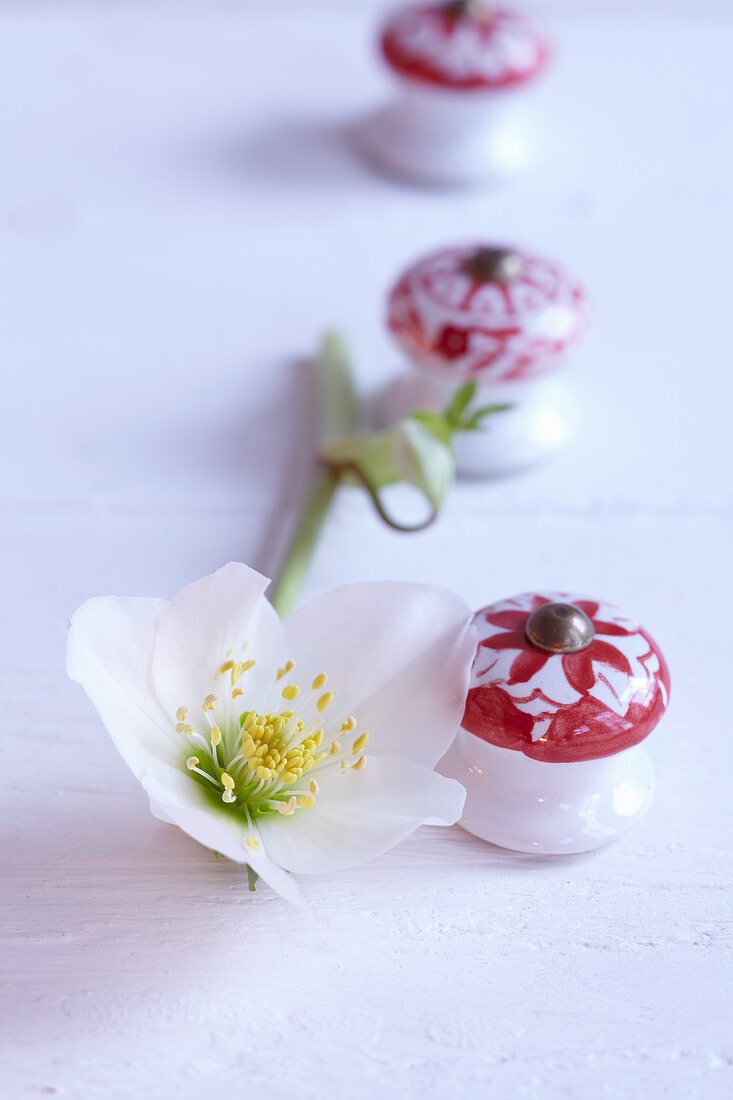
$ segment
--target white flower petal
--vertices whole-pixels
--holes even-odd
[[[353,866],[388,850],[423,824],[451,825],[461,816],[466,791],[457,781],[447,780],[421,765],[389,756],[370,757],[365,768],[357,772],[350,769],[324,778],[314,806],[307,810],[297,810],[293,817],[274,815],[260,819],[260,831],[269,855],[281,866],[298,873],[320,873]]]
[[[73,619],[68,652],[69,675],[83,684],[121,753],[149,795],[152,811],[205,845],[254,870],[279,893],[299,905],[299,889],[286,871],[320,872],[352,865],[384,852],[423,823],[450,824],[460,817],[465,793],[460,785],[429,770],[452,741],[461,716],[476,641],[467,606],[450,592],[425,586],[388,583],[350,586],[316,600],[294,616],[286,632],[264,595],[267,580],[243,565],[233,563],[182,591],[173,601],[100,599],[87,602]],[[320,789],[313,808],[297,810],[293,816],[264,815],[253,825],[185,770],[186,741],[174,730],[178,706],[196,707],[213,691],[224,706],[230,695],[216,690],[230,679],[215,676],[223,661],[252,658],[258,663],[241,679],[245,703],[261,711],[272,693],[275,670],[291,656],[298,663],[294,677],[304,690],[305,717],[315,698],[306,694],[313,679],[324,672],[335,701],[323,715],[325,728],[337,734],[342,721],[353,712],[359,721],[354,736],[370,730],[367,769],[319,772]]]
[[[246,673],[241,685],[254,707],[259,709],[269,693],[274,675],[285,654],[285,640],[282,625],[277,614],[263,595],[269,580],[241,563],[229,563],[218,571],[184,588],[168,605],[159,624],[153,661],[153,678],[160,701],[172,715],[182,705],[197,709],[208,694],[227,686],[226,677],[215,678],[217,670],[229,655],[239,661],[244,656],[256,659],[256,665]]]
[[[302,906],[303,899],[299,889],[292,877],[271,859],[256,828],[248,825],[228,806],[216,804],[216,791],[211,798],[201,785],[180,769],[166,766],[148,768],[139,778],[150,799],[152,813],[161,820],[174,824],[199,843],[240,864],[247,864],[275,891],[287,900]],[[260,845],[259,849],[246,845],[250,836]]]
[[[152,682],[151,667],[157,625],[167,603],[160,599],[100,597],[89,600],[78,609],[72,618],[67,645],[67,670],[70,678],[80,683],[95,706],[117,749],[136,776],[153,761],[169,762],[177,756],[180,741],[173,724],[160,705]]]
[[[369,752],[396,754],[433,767],[453,741],[462,717],[476,642],[476,630],[470,625],[471,613],[461,598],[443,588],[414,584],[383,582],[347,586],[325,594],[296,612],[284,625],[300,678],[304,681],[320,672],[328,672],[328,688],[334,692],[334,702],[327,716],[334,722],[352,714],[357,718],[359,731],[370,731]]]
[[[150,798],[150,811],[155,818],[166,824],[174,824],[171,819],[165,811],[162,805],[154,800]]]

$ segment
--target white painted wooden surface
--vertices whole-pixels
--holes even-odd
[[[482,195],[415,192],[371,176],[341,141],[343,126],[384,97],[388,84],[367,50],[372,6],[195,7],[11,4],[0,17],[3,420],[1,506],[4,932],[2,1097],[208,1098],[215,1095],[288,1097],[727,1097],[733,1089],[730,948],[730,416],[731,94],[729,5],[674,5],[676,15],[568,9],[553,20],[563,53],[542,100],[545,152],[540,170],[512,188]],[[459,486],[439,527],[409,541],[380,530],[362,501],[343,494],[310,577],[308,595],[353,578],[414,577],[457,586],[474,605],[532,586],[570,587],[602,595],[639,615],[666,648],[674,676],[672,708],[651,743],[660,778],[653,816],[623,844],[568,861],[517,856],[482,844],[459,830],[425,830],[381,859],[345,874],[305,882],[313,910],[302,915],[262,890],[251,897],[239,871],[155,820],[80,691],[63,676],[67,616],[88,594],[167,594],[233,556],[273,569],[302,492],[309,427],[298,364],[326,324],[339,323],[353,335],[365,388],[389,377],[400,361],[381,329],[381,297],[399,266],[425,247],[478,233],[522,240],[566,259],[592,289],[596,325],[575,372],[586,416],[576,445],[547,470],[498,484]]]

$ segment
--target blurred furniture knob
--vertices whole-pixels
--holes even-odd
[[[416,369],[395,382],[386,398],[386,417],[394,419],[415,407],[442,408],[458,385],[472,379],[478,384],[478,404],[509,404],[513,407],[487,419],[481,431],[460,434],[455,440],[458,471],[473,476],[499,474],[527,467],[547,457],[567,440],[573,419],[573,399],[565,380],[557,377],[569,351],[587,328],[584,291],[558,264],[518,248],[479,243],[441,249],[417,261],[403,273],[389,295],[387,324]]]
[[[383,27],[380,50],[400,88],[395,102],[370,120],[364,133],[367,151],[389,171],[419,181],[437,184],[470,183],[525,167],[529,152],[523,116],[527,89],[545,66],[549,55],[548,43],[528,19],[513,11],[472,0],[460,2],[418,4],[396,11]]]

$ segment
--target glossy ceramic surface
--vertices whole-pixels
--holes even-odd
[[[480,740],[538,761],[558,763],[586,761],[610,756],[640,743],[657,724],[668,704],[670,681],[665,659],[652,637],[638,624],[610,604],[561,593],[521,594],[479,610],[474,619],[479,637],[462,727]],[[529,642],[524,629],[534,609],[558,600],[577,605],[591,620],[595,634],[589,646],[578,653],[554,654],[538,649]]]
[[[364,155],[390,173],[416,182],[450,186],[498,180],[529,167],[535,142],[532,133],[531,112],[526,110],[526,91],[545,66],[549,51],[545,40],[528,20],[513,12],[472,3],[470,12],[460,11],[455,4],[423,4],[400,9],[386,22],[380,40],[382,53],[400,88],[395,102],[364,121],[354,136]]]
[[[471,92],[496,92],[523,84],[537,76],[545,66],[549,54],[548,43],[528,19],[516,12],[480,4],[473,5],[473,13],[459,10],[455,4],[435,3],[410,6],[394,14],[385,25],[380,39],[383,56],[392,69],[403,78],[435,86]]]
[[[417,368],[450,377],[454,383],[473,378],[485,385],[529,382],[558,370],[569,347],[579,339],[587,326],[584,291],[558,264],[521,249],[515,250],[522,260],[522,275],[505,284],[480,281],[466,269],[467,262],[486,244],[481,242],[443,249],[423,257],[404,272],[388,297],[388,327]]]
[[[532,759],[520,752],[494,746],[462,730],[438,767],[440,773],[459,780],[467,789],[467,798],[461,824],[465,829],[485,840],[509,849],[540,854],[568,854],[589,851],[621,836],[641,818],[649,807],[654,791],[654,771],[644,746],[635,746],[612,757],[575,763],[547,763]]]
[[[354,141],[364,156],[389,174],[409,181],[440,186],[451,186],[500,181],[527,169],[531,165],[536,144],[530,95],[516,91],[509,97],[469,94],[400,78],[398,93],[394,102],[369,117],[355,130]]]
[[[469,477],[483,477],[507,474],[525,469],[549,458],[566,444],[575,427],[578,411],[574,393],[565,374],[560,374],[532,383],[520,383],[478,387],[475,397],[476,404],[511,404],[512,408],[489,418],[479,431],[461,434],[453,438],[458,473]],[[420,371],[411,371],[396,378],[385,395],[385,420],[390,424],[416,407],[427,407],[438,411],[445,407],[456,385],[453,379]]]

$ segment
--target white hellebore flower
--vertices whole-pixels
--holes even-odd
[[[354,865],[389,849],[423,823],[449,825],[461,816],[465,793],[461,785],[431,770],[451,743],[461,719],[476,642],[467,605],[446,590],[416,584],[366,583],[340,588],[312,601],[283,624],[264,595],[268,580],[243,564],[233,563],[183,589],[170,603],[160,599],[100,597],[87,601],[73,616],[67,651],[68,674],[88,692],[119,751],[148,794],[152,812],[233,861],[247,864],[281,895],[298,902],[300,895],[290,873],[319,873]]]

